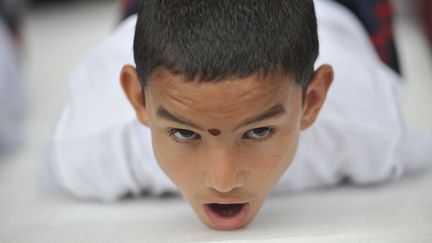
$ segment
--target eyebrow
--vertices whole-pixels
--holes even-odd
[[[265,120],[283,115],[285,112],[284,106],[281,104],[277,104],[275,105],[266,111],[256,116],[247,119],[238,125],[235,129],[236,130],[241,127],[243,127],[247,125]]]
[[[185,119],[176,117],[176,116],[169,112],[165,107],[161,106],[159,106],[156,113],[158,116],[166,119],[172,121],[185,125],[196,128],[203,131],[204,129]]]
[[[272,118],[280,116],[285,113],[285,110],[283,105],[281,104],[277,104],[266,111],[256,116],[247,119],[238,125],[234,130],[236,130],[241,127],[254,123]],[[192,127],[196,128],[203,131],[206,129],[201,128],[201,127],[186,119],[177,117],[168,111],[165,107],[161,106],[159,106],[156,113],[158,116],[174,122],[175,122]]]

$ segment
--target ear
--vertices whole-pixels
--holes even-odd
[[[126,65],[122,68],[120,77],[121,85],[129,101],[133,107],[140,122],[146,126],[148,126],[148,118],[145,105],[145,100],[144,93],[141,86],[135,67],[131,65]]]
[[[301,128],[302,130],[306,129],[312,125],[316,120],[327,95],[329,89],[332,83],[334,75],[333,68],[329,65],[322,65],[315,71],[307,89],[303,110],[301,122]]]

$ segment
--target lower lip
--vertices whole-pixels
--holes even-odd
[[[224,230],[231,230],[240,228],[245,224],[243,224],[249,212],[250,208],[250,207],[249,203],[246,203],[238,213],[230,217],[224,217],[215,212],[209,205],[204,205],[204,208],[206,212],[208,217],[214,228]]]

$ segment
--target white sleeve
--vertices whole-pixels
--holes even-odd
[[[345,9],[332,1],[321,0],[316,2],[320,41],[320,56],[317,61],[317,65],[328,63],[334,67],[335,75],[334,81],[322,110],[315,124],[310,128],[301,133],[297,154],[291,166],[281,180],[275,191],[298,190],[335,185],[345,180],[357,185],[374,184],[398,178],[403,174],[417,171],[432,166],[432,140],[430,135],[416,131],[405,124],[399,104],[400,99],[402,79],[380,61],[359,22]]]
[[[59,120],[47,152],[47,157],[42,167],[41,175],[42,185],[52,189],[59,189],[81,198],[95,199],[110,201],[118,199],[128,194],[137,195],[145,191],[155,194],[176,190],[174,186],[161,171],[155,160],[151,146],[151,135],[150,130],[139,123],[121,88],[119,77],[121,68],[124,64],[133,63],[132,54],[132,41],[135,18],[130,18],[122,26],[105,41],[94,49],[86,56],[73,74],[70,81],[70,98]]]

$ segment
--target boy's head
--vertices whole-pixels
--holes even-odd
[[[323,103],[333,78],[331,66],[325,65],[314,71],[313,66],[318,54],[317,24],[312,0],[143,0],[140,10],[135,33],[134,50],[136,68],[128,65],[123,68],[121,78],[123,89],[134,108],[140,121],[151,129],[154,153],[161,168],[178,187],[183,195],[203,222],[211,228],[222,229],[235,229],[245,226],[253,219],[267,196],[293,160],[297,147],[300,131],[310,126],[315,120]]]

